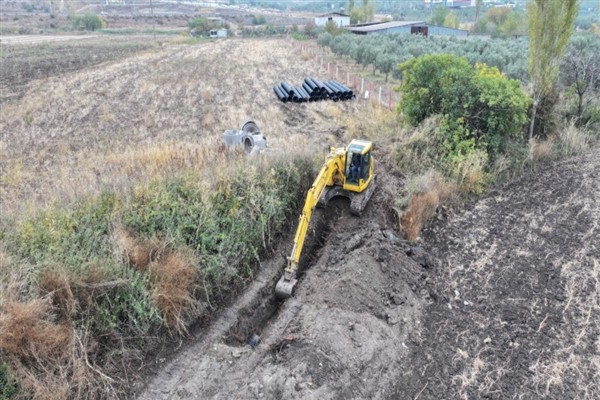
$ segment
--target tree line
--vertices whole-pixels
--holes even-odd
[[[397,78],[401,78],[402,72],[396,65],[414,58],[427,54],[450,54],[466,58],[470,64],[484,63],[489,66],[498,68],[511,78],[518,79],[525,83],[528,75],[527,68],[528,41],[524,38],[510,39],[496,39],[492,40],[485,38],[431,37],[427,38],[422,36],[401,34],[383,35],[355,35],[347,34],[334,36],[329,33],[325,33],[318,38],[318,45],[328,47],[338,56],[352,59],[364,67],[372,67],[374,72],[378,71],[386,75],[386,81],[390,74]]]

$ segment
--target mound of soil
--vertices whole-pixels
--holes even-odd
[[[295,398],[299,399],[348,398],[384,398],[396,390],[397,377],[405,370],[407,357],[418,338],[420,321],[428,297],[426,291],[419,290],[427,279],[427,271],[420,263],[407,256],[419,253],[392,230],[378,223],[378,203],[374,198],[361,219],[350,216],[347,203],[334,202],[321,214],[326,215],[327,227],[317,227],[327,234],[320,236],[325,245],[306,250],[311,256],[294,296],[274,309],[270,309],[274,286],[284,265],[283,259],[267,262],[253,285],[262,289],[250,288],[247,293],[254,293],[238,301],[200,341],[160,372],[141,395],[141,399],[218,398]],[[265,271],[269,271],[270,278],[265,278]]]

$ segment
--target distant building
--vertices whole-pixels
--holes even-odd
[[[315,17],[315,25],[320,26],[325,26],[328,21],[333,21],[339,27],[347,26],[350,25],[350,16],[342,13],[334,12],[325,14]]]
[[[429,8],[432,6],[442,6],[459,8],[474,7],[476,6],[476,0],[423,0],[425,8]]]
[[[212,38],[223,38],[227,37],[227,29],[221,28],[223,29],[212,30],[209,32],[209,36]]]
[[[391,22],[366,24],[362,25],[356,25],[347,27],[352,33],[361,35],[382,34],[419,34],[425,36],[468,36],[468,31],[459,29],[443,27],[427,24],[423,21],[393,21]]]

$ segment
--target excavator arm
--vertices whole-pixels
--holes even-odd
[[[326,187],[332,186],[337,176],[342,174],[344,163],[343,159],[344,152],[333,149],[308,192],[295,236],[293,249],[290,257],[288,257],[288,263],[283,275],[276,286],[275,290],[278,297],[283,298],[287,298],[291,296],[294,287],[297,282],[297,271],[300,258],[313,211]]]

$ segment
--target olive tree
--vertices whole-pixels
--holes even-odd
[[[580,124],[585,109],[600,93],[600,37],[594,34],[581,34],[573,37],[567,50],[561,67],[560,74],[561,82],[577,96],[576,123]]]

